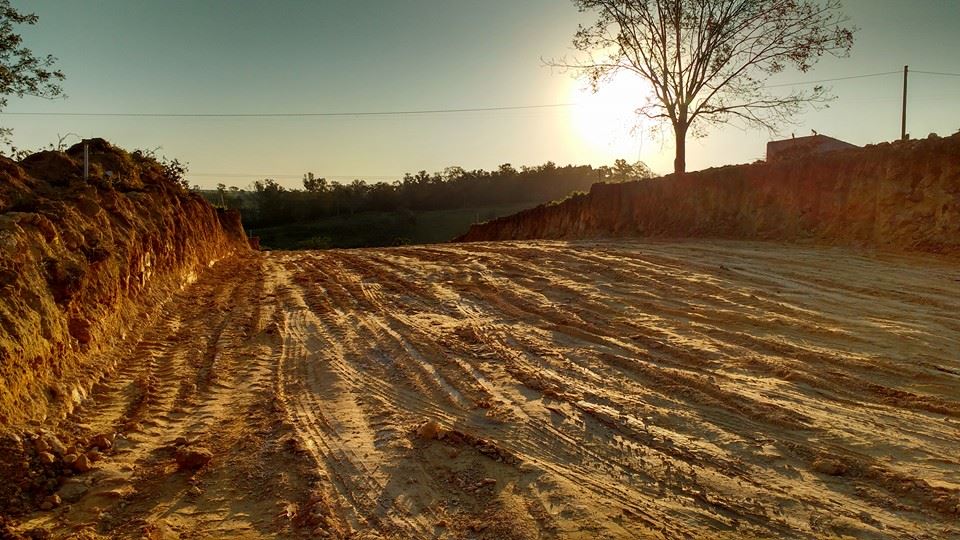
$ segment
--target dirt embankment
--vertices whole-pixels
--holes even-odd
[[[742,239],[773,239],[877,247],[886,249],[951,252],[960,247],[960,133],[950,137],[882,144],[831,153],[816,157],[718,168],[683,175],[622,184],[594,184],[589,194],[575,196],[562,202],[541,206],[473,227],[457,241],[647,236],[654,237],[708,237]]]
[[[83,148],[81,143],[64,152],[43,151],[18,162],[0,157],[0,429],[23,426],[69,410],[88,390],[87,386],[113,367],[96,361],[98,351],[122,342],[130,330],[166,295],[193,279],[199,270],[230,254],[248,249],[238,214],[220,212],[195,195],[184,190],[166,174],[163,165],[150,157],[117,149],[101,139],[90,141],[90,179],[83,180]]]

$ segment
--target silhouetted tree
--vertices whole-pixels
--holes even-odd
[[[39,19],[35,14],[21,13],[10,5],[10,0],[0,0],[0,110],[8,104],[7,96],[14,95],[19,97],[30,96],[51,98],[63,95],[59,82],[64,79],[63,73],[53,67],[56,61],[53,56],[38,57],[29,49],[22,45],[22,38],[14,29],[15,25],[35,25]],[[9,143],[12,128],[0,128],[0,142]]]
[[[326,178],[316,178],[312,172],[307,172],[303,178],[303,184],[306,191],[316,193],[321,193],[327,190],[327,182]]]
[[[257,222],[259,226],[274,225],[288,221],[296,221],[295,216],[292,220],[287,205],[287,190],[273,179],[265,179],[261,181],[254,181],[253,195],[257,211]]]
[[[695,120],[722,123],[737,119],[772,131],[810,102],[819,102],[828,98],[823,87],[818,86],[808,91],[794,91],[785,95],[768,92],[763,83],[771,74],[780,73],[788,64],[806,73],[822,55],[847,56],[852,45],[854,29],[847,27],[839,0],[572,0],[581,11],[597,12],[599,18],[593,25],[579,27],[573,42],[577,49],[590,54],[589,60],[551,63],[584,71],[595,89],[615,73],[624,71],[638,75],[651,84],[654,95],[639,111],[649,118],[671,122],[676,142],[675,173],[686,171],[686,138]]]
[[[364,212],[396,212],[397,223],[411,224],[416,212],[474,207],[479,208],[521,203],[536,204],[564,198],[572,192],[588,189],[595,181],[626,181],[650,176],[649,169],[641,163],[631,165],[620,159],[613,167],[603,167],[598,171],[588,166],[558,166],[553,162],[531,167],[521,167],[520,172],[506,163],[494,171],[477,170],[467,171],[459,167],[450,167],[433,174],[424,171],[404,175],[403,180],[370,184],[358,179],[348,184],[331,183],[308,172],[303,176],[303,189],[287,189],[271,178],[255,181],[249,192],[218,184],[217,189],[206,194],[212,203],[241,210],[245,225],[255,229],[298,223],[307,223],[315,220]]]
[[[599,176],[604,181],[617,183],[652,178],[654,175],[647,165],[642,162],[638,162],[631,164],[623,159],[617,159],[612,167],[601,167]]]

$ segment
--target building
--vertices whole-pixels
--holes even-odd
[[[815,133],[811,136],[799,137],[776,141],[767,142],[766,157],[767,162],[784,159],[789,159],[814,155],[849,148],[857,148],[857,146],[825,135]]]

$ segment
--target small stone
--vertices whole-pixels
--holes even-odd
[[[109,450],[113,445],[113,436],[106,434],[101,434],[96,436],[91,440],[90,445],[97,448],[102,451]]]
[[[67,447],[56,437],[51,435],[49,436],[45,436],[44,440],[47,444],[52,452],[57,455],[62,456],[67,455]]]
[[[181,448],[177,450],[175,457],[176,462],[181,469],[198,469],[204,466],[212,459],[213,455],[211,451],[205,448],[199,447],[193,448]]]
[[[99,461],[102,455],[97,449],[93,449],[85,453],[85,455],[90,462],[94,462]]]
[[[68,465],[71,465],[78,459],[78,455],[74,453],[67,453],[63,458],[64,463]]]
[[[41,505],[41,509],[48,510],[59,506],[62,501],[60,496],[56,494],[51,494],[44,499]]]
[[[42,438],[35,439],[34,445],[35,449],[38,453],[42,453],[50,451],[50,447],[49,443]]]
[[[92,467],[90,459],[88,458],[86,454],[80,454],[71,465],[74,470],[81,473],[88,472]]]
[[[832,476],[839,476],[845,474],[847,471],[847,466],[838,460],[830,458],[818,458],[813,462],[812,466],[815,471]]]
[[[496,479],[490,478],[485,478],[474,485],[471,491],[478,491],[488,486],[496,485]]]
[[[444,528],[448,526],[448,523],[446,519],[441,519],[436,522],[435,526],[440,528]]]
[[[200,496],[203,492],[200,488],[196,486],[192,486],[188,491],[188,492],[191,496],[196,497]]]
[[[83,496],[90,488],[78,479],[70,479],[63,484],[56,494],[63,500],[72,503],[76,502],[82,498]]]
[[[420,426],[417,430],[417,435],[420,439],[427,440],[438,439],[443,431],[439,423],[431,420]]]
[[[188,441],[185,437],[181,436],[179,436],[174,440],[173,444],[176,446],[182,446],[186,445]]]
[[[41,464],[48,465],[53,464],[56,458],[52,453],[43,451],[38,454],[38,458]]]

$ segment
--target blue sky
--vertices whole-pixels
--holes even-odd
[[[607,164],[619,157],[646,162],[659,172],[670,171],[673,143],[653,137],[643,126],[632,133],[634,103],[620,92],[591,99],[571,76],[543,66],[541,58],[567,55],[577,23],[590,21],[567,0],[413,0],[329,2],[283,1],[101,1],[13,0],[14,6],[40,15],[39,25],[22,29],[27,45],[38,53],[55,55],[66,76],[67,100],[12,99],[6,111],[36,112],[233,113],[403,110],[547,104],[577,102],[585,105],[552,109],[418,116],[315,118],[137,118],[2,116],[3,125],[15,128],[15,145],[38,148],[67,133],[103,137],[126,148],[162,148],[159,153],[189,161],[193,182],[208,187],[220,182],[242,186],[267,175],[295,187],[306,170],[333,179],[397,179],[405,172],[440,170],[449,165],[491,169],[502,163],[535,165],[545,162]],[[960,73],[960,0],[844,0],[846,11],[860,31],[850,59],[824,59],[810,74],[782,74],[775,82],[792,82],[901,70],[906,63],[916,70]],[[837,99],[829,109],[804,113],[782,133],[809,134],[811,129],[859,144],[895,139],[899,134],[901,77],[894,75],[832,83]],[[911,78],[908,130],[915,136],[960,130],[960,78],[917,75]],[[726,127],[688,144],[689,170],[762,158],[768,134]]]

